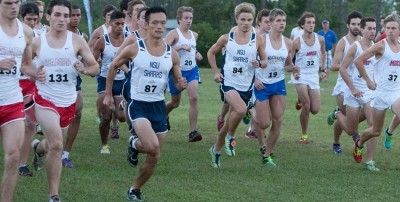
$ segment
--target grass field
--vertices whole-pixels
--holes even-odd
[[[396,160],[399,154],[399,138],[394,137],[394,145],[390,151],[383,148],[383,137],[380,138],[375,160],[381,171],[377,173],[370,173],[364,169],[365,163],[358,164],[354,162],[352,155],[352,139],[344,134],[341,139],[344,155],[334,155],[332,151],[332,127],[326,124],[326,117],[335,105],[335,99],[330,95],[336,80],[336,73],[332,74],[329,82],[321,84],[322,107],[319,114],[311,117],[309,131],[313,143],[305,145],[299,142],[300,135],[299,112],[294,109],[296,94],[293,85],[287,85],[288,93],[286,110],[283,122],[281,135],[274,152],[277,168],[271,169],[261,163],[257,141],[245,138],[246,125],[241,124],[237,131],[237,157],[227,157],[223,151],[221,155],[221,169],[213,169],[210,164],[209,148],[215,141],[216,133],[216,117],[221,105],[217,86],[209,69],[200,69],[203,82],[199,88],[200,115],[198,125],[204,139],[200,142],[189,143],[187,136],[189,132],[188,119],[188,103],[185,91],[180,107],[170,114],[171,130],[168,134],[159,164],[154,175],[142,189],[144,200],[149,201],[379,201],[398,201],[400,197],[397,186],[400,175],[400,162]],[[126,192],[139,170],[128,165],[126,157],[128,135],[126,124],[120,124],[121,139],[110,141],[111,155],[100,155],[100,138],[95,118],[96,112],[95,105],[97,96],[95,79],[85,77],[83,82],[84,108],[81,128],[70,157],[76,166],[74,169],[63,169],[60,191],[62,202],[91,201],[126,201]],[[34,172],[34,177],[20,177],[15,196],[15,201],[48,201],[48,192],[46,171]],[[393,114],[388,111],[385,124],[387,126]],[[363,123],[361,129],[366,128]],[[142,155],[139,162],[143,161]]]

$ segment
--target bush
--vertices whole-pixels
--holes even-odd
[[[197,51],[201,53],[203,56],[203,60],[199,62],[198,63],[199,67],[210,67],[208,64],[207,53],[209,49],[218,39],[221,35],[221,33],[217,30],[212,27],[210,23],[206,22],[202,22],[202,23],[193,24],[191,29],[196,32],[198,33],[197,46]],[[220,65],[221,61],[221,54],[218,54],[216,57],[217,64]]]

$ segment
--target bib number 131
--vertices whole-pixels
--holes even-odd
[[[69,82],[68,77],[68,75],[66,74],[50,74],[49,77],[50,77],[49,82],[53,82],[51,83],[58,82]]]

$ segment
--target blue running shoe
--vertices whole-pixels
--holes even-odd
[[[390,149],[391,147],[392,136],[393,135],[389,134],[388,129],[387,127],[384,131],[385,141],[384,140],[384,145],[386,149]]]
[[[342,152],[342,150],[340,144],[333,144],[333,150],[334,154],[341,154]]]

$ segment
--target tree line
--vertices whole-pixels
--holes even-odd
[[[310,11],[315,13],[317,17],[316,22],[316,32],[321,28],[321,22],[325,19],[330,20],[330,27],[340,37],[347,33],[346,20],[347,14],[354,10],[362,12],[364,16],[373,17],[377,19],[377,29],[380,30],[379,18],[390,14],[396,11],[400,6],[400,0],[250,0],[246,1],[236,0],[144,0],[148,6],[158,5],[166,8],[168,12],[168,18],[173,20],[176,16],[176,11],[179,6],[190,6],[194,8],[194,17],[192,29],[199,33],[197,49],[205,56],[210,46],[215,43],[219,36],[229,31],[235,24],[234,11],[234,7],[242,2],[246,2],[253,3],[259,11],[264,8],[270,9],[279,8],[285,11],[287,15],[287,25],[284,35],[289,37],[291,29],[296,26],[297,20],[304,11]],[[102,11],[105,4],[112,4],[119,8],[120,0],[89,0],[91,7],[91,13],[93,20],[94,29],[103,24]],[[86,14],[84,11],[83,0],[72,0],[72,3],[79,5],[83,12],[81,29],[87,32],[87,23]],[[202,66],[207,65],[207,61],[203,60],[200,64]],[[47,4],[50,0],[43,0]]]

